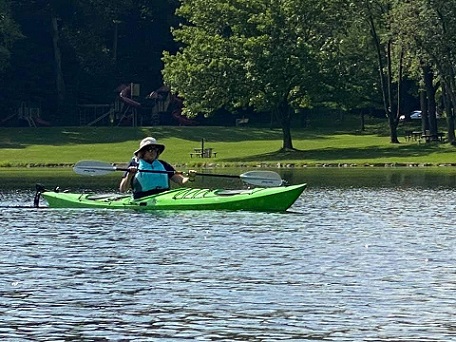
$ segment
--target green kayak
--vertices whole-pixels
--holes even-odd
[[[134,200],[130,195],[108,194],[81,194],[64,192],[46,191],[40,193],[52,208],[98,208],[121,209],[150,210],[238,210],[275,212],[287,210],[297,199],[306,188],[306,184],[265,188],[256,188],[244,190],[208,189],[180,188]]]

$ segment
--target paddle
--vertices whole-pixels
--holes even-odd
[[[219,177],[228,178],[235,178],[240,179],[245,182],[254,185],[268,187],[283,186],[283,181],[280,176],[280,175],[272,171],[249,171],[240,175],[213,174],[205,173],[196,173],[197,176]],[[98,176],[104,175],[116,171],[128,171],[128,168],[120,168],[112,165],[106,162],[85,160],[86,161],[80,161],[75,164],[73,168],[74,172],[81,175]],[[175,174],[184,172],[176,171],[146,170],[138,170],[139,172],[160,173],[168,173]]]

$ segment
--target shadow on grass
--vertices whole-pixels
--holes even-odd
[[[52,145],[59,146],[71,144],[83,144],[116,143],[128,141],[139,141],[147,136],[152,136],[159,140],[167,138],[174,138],[196,142],[200,142],[204,137],[207,141],[218,142],[237,142],[257,140],[282,140],[282,129],[254,128],[220,127],[212,127],[206,126],[188,127],[158,126],[156,127],[75,127],[64,128],[60,127],[32,128],[16,128],[0,129],[0,148],[10,148],[19,149],[27,147],[29,145]],[[303,140],[327,139],[329,133],[304,131],[300,130],[295,133],[293,138]]]
[[[408,157],[422,157],[436,152],[437,145],[402,145],[394,148],[375,146],[371,146],[363,148],[326,148],[316,149],[308,151],[304,150],[284,151],[280,150],[268,153],[241,158],[225,159],[223,161],[232,162],[254,162],[260,160],[265,162],[269,162],[281,160],[300,162],[306,162],[306,160],[322,161],[329,160],[338,160],[342,162],[345,160],[361,160],[383,158],[397,158],[401,160]],[[446,154],[450,153],[454,154],[453,150],[439,151],[439,153]]]
[[[189,127],[165,126],[155,127],[65,127],[21,128],[0,128],[0,149],[21,149],[31,145],[52,145],[57,146],[86,144],[90,145],[106,143],[117,143],[129,141],[139,141],[146,136],[153,136],[160,141],[166,138],[175,138],[185,140],[198,146],[202,138],[209,142],[229,142],[282,140],[282,130],[277,128],[273,129],[263,128],[212,127],[206,126]],[[385,158],[391,157],[400,159],[418,156],[422,157],[436,152],[438,145],[430,144],[417,145],[401,144],[402,145],[374,146],[355,148],[351,147],[341,148],[330,147],[310,150],[277,151],[245,157],[227,158],[219,158],[227,162],[237,162],[276,161],[283,160],[301,162],[308,160],[318,161],[331,160],[338,160],[342,162],[346,160]],[[343,134],[359,135],[372,134],[368,132],[328,131],[324,130],[310,131],[303,129],[293,129],[292,134],[294,140],[309,141],[332,139],[334,135]],[[452,149],[438,151],[440,153],[455,153]]]

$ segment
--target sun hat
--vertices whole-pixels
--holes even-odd
[[[158,144],[155,138],[151,137],[147,137],[142,140],[141,141],[139,147],[134,153],[136,155],[147,146],[155,146],[158,148],[160,153],[164,152],[165,146],[161,144]]]

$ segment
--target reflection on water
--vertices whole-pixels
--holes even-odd
[[[417,187],[428,188],[443,187],[452,188],[456,187],[456,169],[450,168],[405,167],[401,168],[374,168],[370,167],[358,168],[339,168],[329,167],[326,168],[291,169],[281,171],[281,175],[292,184],[303,182],[307,182],[310,187],[335,187],[339,188],[356,187],[368,187],[372,188],[385,187]]]
[[[433,188],[437,187],[456,188],[456,168],[450,167],[421,167],[383,168],[365,167],[355,168],[321,167],[319,168],[296,168],[270,169],[279,173],[288,184],[308,183],[310,188],[331,187],[341,188],[360,187],[371,187],[375,188],[382,187],[412,187]],[[90,177],[77,175],[69,169],[59,170],[45,170],[38,169],[18,172],[9,172],[5,170],[0,170],[0,177],[3,191],[7,189],[20,190],[34,190],[37,183],[43,184],[48,189],[53,189],[58,186],[63,189],[77,189],[87,191],[97,189],[116,191],[118,187],[122,173],[118,172],[98,177]],[[222,187],[237,188],[241,185],[238,179],[230,179],[206,176],[198,176],[192,186],[197,187],[208,187],[217,188]],[[239,175],[253,169],[233,168],[219,168],[217,169],[204,169],[198,171],[208,174],[213,173],[233,175]],[[260,168],[255,170],[265,170]]]
[[[176,212],[140,213],[128,211],[6,208],[13,205],[28,205],[34,192],[4,192],[2,196],[0,247],[0,338],[13,341],[144,341],[193,339],[207,341],[449,341],[456,333],[455,315],[456,265],[454,226],[454,195],[452,189],[432,188],[364,188],[310,187],[288,213],[210,212]]]

